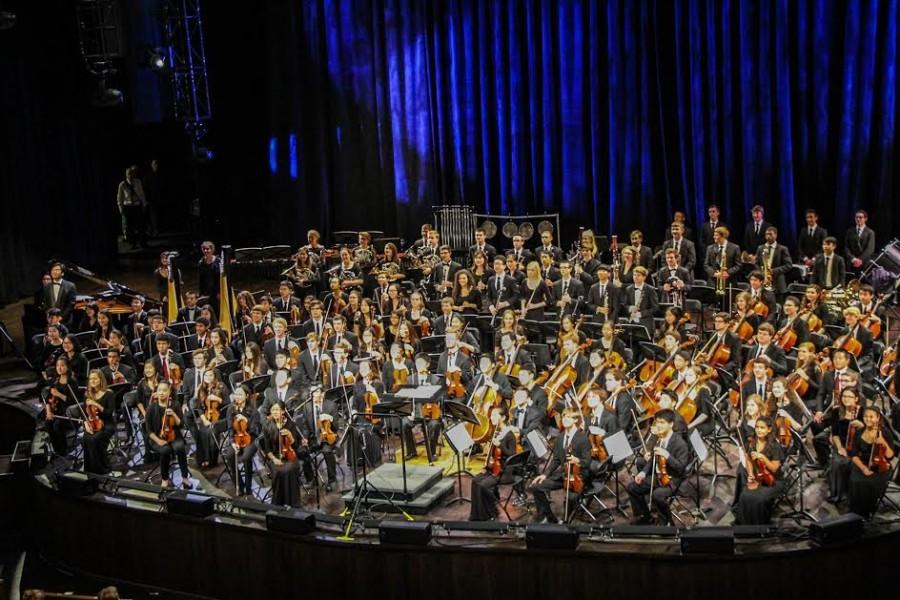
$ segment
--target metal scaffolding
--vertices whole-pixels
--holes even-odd
[[[173,111],[175,119],[184,123],[186,132],[191,136],[196,151],[201,146],[207,131],[206,122],[212,117],[203,34],[200,0],[164,0],[162,4],[162,16],[171,74],[171,80],[173,95]]]

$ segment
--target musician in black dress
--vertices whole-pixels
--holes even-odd
[[[89,417],[95,410],[103,426],[95,430],[91,422],[87,420],[83,423],[84,433],[82,440],[82,446],[84,454],[84,469],[86,473],[103,474],[109,473],[110,467],[106,449],[115,431],[115,423],[113,417],[115,406],[114,394],[107,386],[106,379],[99,370],[95,369],[88,374],[87,385],[83,407]]]
[[[455,310],[463,314],[477,314],[481,309],[482,295],[476,286],[476,284],[471,272],[466,269],[461,269],[456,272],[451,296],[453,300]]]
[[[850,455],[852,465],[849,478],[848,494],[850,511],[868,518],[873,515],[885,490],[892,472],[890,463],[895,453],[894,446],[895,442],[889,426],[887,426],[880,412],[874,406],[864,409],[863,418],[864,427],[857,432]]]
[[[62,456],[66,454],[68,450],[67,432],[72,428],[72,421],[67,418],[68,409],[78,401],[75,391],[78,386],[76,377],[70,372],[68,360],[65,356],[59,356],[55,362],[55,377],[50,380],[47,389],[47,400],[45,408],[45,416],[47,432],[53,449],[56,454]]]
[[[206,468],[217,463],[219,455],[218,440],[218,435],[228,425],[224,420],[226,411],[227,397],[227,390],[219,375],[219,371],[215,369],[206,369],[202,375],[202,382],[196,393],[195,397],[188,401],[194,425],[192,429],[196,444],[196,460],[201,468]]]
[[[579,427],[583,417],[579,409],[566,408],[562,415],[563,431],[557,439],[552,456],[545,472],[535,478],[528,490],[532,493],[536,507],[537,515],[541,523],[558,522],[551,506],[551,492],[565,487],[566,477],[572,467],[576,464],[585,475],[589,467],[591,456],[591,447],[587,435]],[[570,489],[568,501],[571,505],[574,500],[575,493]]]
[[[851,453],[854,449],[857,433],[865,428],[861,419],[863,412],[857,390],[851,387],[844,387],[840,393],[840,406],[832,408],[825,412],[830,416],[830,436],[831,454],[828,474],[829,496],[826,500],[834,505],[843,501],[848,489],[851,466]]]
[[[530,262],[527,266],[526,271],[527,275],[522,281],[520,285],[519,296],[521,304],[521,317],[526,319],[539,321],[543,320],[544,310],[547,305],[550,301],[550,292],[544,280],[541,276],[541,272],[538,263],[534,262]]]
[[[159,455],[160,461],[161,487],[168,487],[170,483],[170,468],[173,458],[177,459],[182,477],[182,486],[186,489],[191,489],[190,475],[187,462],[187,450],[182,431],[181,408],[173,398],[171,384],[166,380],[160,380],[154,394],[156,402],[151,403],[147,409],[146,426],[152,451]],[[170,441],[164,438],[164,418],[172,419],[172,427],[173,437]]]
[[[485,469],[472,479],[470,521],[482,521],[495,519],[497,514],[496,504],[498,497],[497,488],[504,478],[505,464],[507,459],[516,454],[517,444],[515,429],[508,424],[509,412],[505,405],[499,405],[491,409],[490,421],[494,431],[487,454]]]
[[[224,445],[222,452],[223,461],[233,481],[237,482],[238,495],[252,494],[253,460],[258,448],[258,438],[261,432],[261,425],[259,412],[250,400],[247,388],[243,386],[238,386],[231,395],[231,402],[226,412],[225,420],[227,435],[227,441]],[[246,430],[250,437],[250,443],[242,447],[237,443],[235,437],[240,421],[246,422]],[[243,471],[239,477],[234,470],[243,466]]]
[[[738,470],[736,485],[735,499],[732,505],[735,515],[735,525],[763,525],[770,524],[774,501],[781,493],[784,487],[784,483],[780,469],[784,459],[784,452],[772,433],[772,421],[768,416],[756,419],[754,436],[747,439],[746,456]],[[771,485],[765,480],[767,475],[771,475]],[[752,476],[747,469],[747,465],[752,466]]]
[[[263,426],[259,444],[266,458],[266,463],[272,478],[272,504],[276,505],[297,507],[301,506],[300,481],[300,463],[298,456],[306,453],[305,439],[300,433],[294,422],[287,418],[285,408],[280,400],[270,406],[269,415]],[[289,447],[295,456],[290,457]]]

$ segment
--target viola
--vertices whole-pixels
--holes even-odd
[[[180,366],[173,362],[169,362],[169,378],[172,386],[176,388],[180,386],[182,381],[183,374]]]
[[[584,486],[584,482],[580,475],[580,463],[567,463],[567,472],[565,484],[569,492],[574,492],[578,494],[582,493]]]
[[[249,446],[252,440],[250,435],[248,432],[248,418],[240,418],[244,415],[238,415],[238,417],[233,420],[232,427],[234,432],[233,437],[233,443],[239,448],[245,448]]]
[[[589,434],[588,436],[591,446],[592,457],[600,462],[604,462],[609,459],[608,453],[603,443],[603,436],[598,434]]]
[[[104,424],[100,416],[101,408],[94,404],[89,404],[87,407],[87,412],[88,422],[93,433],[97,433],[103,429]]]
[[[667,466],[666,459],[662,456],[657,456],[657,471],[658,481],[659,485],[664,487],[670,485],[671,481],[671,477],[667,471]]]
[[[453,371],[448,371],[446,375],[447,385],[447,395],[452,398],[463,398],[466,394],[465,386],[462,383],[462,370],[455,370]]]
[[[204,415],[209,422],[214,423],[218,421],[220,417],[219,407],[221,403],[221,399],[213,395],[208,395],[204,402],[205,410]]]
[[[337,433],[333,431],[331,421],[326,419],[320,419],[320,438],[323,443],[330,445],[334,445],[337,440]]]
[[[374,406],[380,402],[377,393],[372,390],[367,390],[364,394],[364,400],[366,407],[366,412],[369,420],[372,424],[376,424],[380,423],[381,419],[377,417],[372,416]]]
[[[162,425],[159,437],[168,443],[173,442],[176,438],[176,433],[175,426],[176,428],[175,416],[171,414],[168,414],[169,407],[167,405],[166,410],[162,418]]]
[[[295,462],[298,458],[293,446],[295,441],[292,433],[287,429],[280,429],[279,436],[280,457],[283,461],[290,462]]]

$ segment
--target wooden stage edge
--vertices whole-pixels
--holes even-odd
[[[860,539],[829,547],[815,547],[802,538],[802,530],[770,539],[739,540],[734,556],[681,555],[678,539],[611,539],[608,533],[583,533],[576,551],[543,551],[525,548],[525,528],[506,532],[464,532],[434,524],[432,542],[422,547],[379,544],[377,522],[353,534],[353,541],[339,541],[340,525],[321,519],[316,531],[301,536],[268,531],[262,514],[240,514],[232,508],[221,508],[207,518],[175,515],[103,492],[81,497],[58,492],[47,475],[22,473],[5,479],[0,488],[5,495],[14,484],[29,517],[27,537],[35,550],[80,572],[109,580],[185,591],[204,598],[290,598],[313,591],[333,594],[333,598],[486,598],[513,597],[534,598],[605,593],[620,598],[646,598],[648,593],[670,596],[673,592],[686,598],[728,597],[896,597],[889,568],[900,545],[900,527],[895,523],[869,527]]]

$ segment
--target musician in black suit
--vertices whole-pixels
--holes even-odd
[[[295,406],[299,405],[299,400],[300,396],[296,390],[292,385],[291,375],[288,369],[277,369],[274,373],[274,386],[267,387],[263,393],[263,399],[258,408],[261,418],[268,417],[272,406],[279,402],[283,406],[290,412]]]
[[[529,490],[533,496],[540,523],[558,522],[550,504],[550,495],[552,491],[566,488],[566,477],[571,465],[579,465],[583,477],[587,475],[590,463],[591,447],[588,437],[580,428],[582,417],[580,409],[568,408],[562,414],[562,422],[564,430],[557,439],[546,473],[539,475],[533,480]],[[569,506],[574,506],[577,496],[573,490],[568,489],[570,496],[566,500]]]
[[[609,265],[601,264],[596,271],[597,282],[591,286],[587,299],[587,310],[593,315],[596,322],[604,322],[608,320],[616,323],[620,310],[620,296],[621,288],[614,285],[610,278],[611,269]]]
[[[822,246],[823,252],[816,255],[813,266],[811,279],[811,283],[820,286],[821,288],[830,290],[838,286],[843,286],[846,275],[846,266],[843,257],[836,253],[837,239],[830,236],[825,238]]]
[[[275,311],[282,313],[290,313],[292,308],[302,312],[303,306],[302,300],[294,296],[294,287],[292,281],[284,280],[279,283],[279,297],[274,300],[273,305]]]
[[[855,214],[855,226],[846,231],[844,243],[844,255],[848,266],[856,271],[860,271],[867,266],[875,252],[875,232],[866,225],[868,216],[866,210],[857,210]]]
[[[588,246],[584,246],[579,249],[579,253],[574,262],[574,275],[580,279],[587,290],[597,281],[596,276],[596,272],[602,263],[597,255],[593,254],[592,248]]]
[[[604,386],[608,394],[607,405],[615,414],[619,430],[623,430],[630,435],[635,425],[635,401],[628,390],[624,389],[626,384],[624,374],[618,369],[608,369],[604,376]]]
[[[654,317],[660,307],[656,288],[645,282],[648,272],[645,267],[636,267],[633,271],[634,282],[625,289],[623,304],[627,308],[629,322],[642,324],[647,330],[648,334],[652,335],[654,328]]]
[[[287,331],[287,322],[281,317],[273,319],[272,328],[275,335],[264,344],[263,349],[263,353],[269,368],[273,370],[278,367],[275,360],[276,352],[282,350],[291,353],[295,347],[299,348],[295,341],[288,336]]]
[[[510,365],[517,365],[521,368],[526,367],[533,372],[534,368],[534,364],[530,354],[525,348],[519,347],[521,346],[513,333],[507,332],[500,337],[500,347],[496,353],[496,360],[504,365],[502,369],[505,372],[511,372],[515,368]]]
[[[881,323],[881,331],[878,336],[872,336],[876,340],[883,337],[886,314],[886,310],[883,301],[875,299],[874,288],[868,284],[862,284],[859,288],[858,295],[859,299],[852,304],[859,309],[863,318],[867,316],[870,320],[870,326],[876,323]]]
[[[871,331],[859,323],[861,312],[855,305],[844,309],[843,314],[846,325],[844,329],[835,341],[839,341],[844,336],[849,336],[859,342],[862,348],[857,357],[857,361],[861,372],[865,375],[872,366],[873,340]]]
[[[564,314],[573,314],[577,302],[579,313],[584,311],[585,307],[585,289],[583,283],[577,278],[572,276],[572,267],[568,260],[562,260],[559,267],[561,275],[560,279],[554,283],[551,293],[553,305]]]
[[[334,330],[334,334],[329,337],[326,344],[326,349],[331,350],[340,344],[349,344],[351,349],[351,357],[355,356],[357,352],[359,344],[358,338],[354,333],[347,331],[347,324],[344,315],[338,315],[333,318],[332,323]]]
[[[810,335],[808,323],[803,319],[797,316],[800,309],[800,300],[794,296],[789,296],[785,298],[783,305],[783,318],[779,320],[778,327],[779,332],[783,329],[789,326],[794,332],[797,338],[794,347],[808,341]]]
[[[323,360],[331,360],[330,356],[320,346],[318,337],[315,333],[311,332],[306,334],[307,348],[301,352],[298,363],[297,372],[298,381],[294,381],[293,383],[308,387],[314,383],[323,381]]]
[[[526,443],[527,435],[534,430],[539,430],[545,434],[543,424],[546,416],[546,412],[534,406],[533,402],[527,390],[520,388],[513,393],[513,400],[510,415],[509,423],[519,431],[523,445]]]
[[[719,226],[713,234],[713,243],[707,247],[704,265],[708,283],[715,288],[717,275],[720,271],[723,252],[725,257],[725,272],[721,274],[725,281],[725,285],[741,271],[742,265],[740,258],[740,248],[735,244],[728,241],[729,231],[726,227]]]
[[[467,266],[473,265],[475,252],[480,251],[486,255],[486,264],[490,264],[497,254],[496,248],[490,244],[486,243],[486,232],[482,227],[475,230],[475,244],[471,245],[468,250],[468,261]]]
[[[535,383],[534,376],[535,371],[529,366],[521,366],[519,373],[519,384],[528,394],[531,401],[534,407],[543,412],[545,416],[548,412],[549,400],[546,393],[543,388]]]
[[[251,322],[243,326],[242,330],[241,339],[242,344],[252,342],[261,347],[264,345],[263,338],[267,331],[267,326],[264,322],[263,317],[263,308],[259,305],[254,305],[250,311]]]
[[[420,250],[428,245],[428,235],[432,228],[431,224],[425,223],[420,227],[420,237],[407,249],[407,253],[414,254],[412,255],[418,254]]]
[[[108,385],[123,383],[133,385],[137,381],[136,371],[130,366],[121,362],[121,355],[119,350],[115,348],[108,348],[106,352],[107,360],[107,365],[99,369],[105,378]]]
[[[194,333],[185,338],[185,351],[192,351],[198,349],[208,349],[210,345],[210,334],[209,336],[210,322],[208,318],[200,316],[196,320]]]
[[[404,439],[405,453],[405,459],[409,460],[416,457],[417,453],[413,429],[416,424],[421,424],[426,444],[426,455],[430,463],[433,463],[437,445],[442,431],[442,424],[440,419],[425,418],[421,412],[422,404],[417,402],[416,409],[410,416],[402,420],[401,431]],[[420,353],[415,356],[415,363],[406,383],[417,387],[426,386],[443,385],[443,380],[439,375],[428,372],[430,361],[427,354]],[[399,368],[399,364],[395,364],[393,368]],[[392,381],[385,379],[390,386]],[[402,350],[398,350],[402,355]]]
[[[858,387],[859,379],[858,375],[849,368],[850,360],[850,354],[841,348],[832,352],[833,369],[828,370],[823,374],[816,398],[815,414],[819,415],[832,406],[839,406],[841,400],[834,390],[846,387],[843,382],[848,374],[853,373],[852,379],[854,387]]]
[[[714,332],[703,348],[704,352],[696,357],[695,362],[704,362],[709,359],[713,349],[723,345],[729,349],[729,356],[727,362],[721,366],[722,369],[736,377],[742,364],[742,347],[741,342],[737,335],[728,330],[730,323],[730,315],[725,312],[719,312],[714,315]]]
[[[441,299],[440,304],[441,314],[432,320],[432,335],[437,336],[444,336],[451,325],[452,320],[455,315],[454,308],[453,299],[449,296]]]
[[[64,269],[61,263],[53,263],[50,269],[50,275],[51,281],[43,286],[40,306],[42,310],[46,311],[52,308],[57,308],[61,311],[63,322],[68,322],[75,303],[77,292],[75,284],[67,280],[63,279]]]
[[[700,247],[704,249],[715,243],[714,236],[715,230],[719,227],[729,228],[724,222],[720,220],[720,211],[717,205],[713,204],[708,207],[707,211],[709,219],[702,224],[700,230],[700,235],[699,239]]]
[[[770,226],[765,233],[766,243],[756,248],[756,265],[759,270],[764,271],[764,266],[770,270],[772,283],[775,293],[780,297],[787,292],[786,274],[794,267],[787,247],[777,243],[777,228]]]
[[[505,309],[518,304],[519,298],[518,294],[519,286],[515,279],[506,273],[506,263],[505,259],[502,255],[494,256],[493,263],[494,274],[486,281],[489,303],[488,308],[492,315],[497,312],[502,313]]]
[[[336,460],[335,455],[336,441],[341,437],[338,428],[338,406],[332,399],[326,399],[322,387],[317,385],[312,388],[311,401],[306,404],[295,418],[295,422],[306,441],[302,443],[310,449],[310,455],[308,460],[304,460],[303,470],[307,481],[312,481],[315,477],[313,465],[313,454],[321,451],[326,465],[327,475],[326,491],[331,491],[336,480]],[[335,443],[329,443],[323,437],[323,425],[325,421],[329,422],[331,430],[336,436]]]
[[[305,321],[302,326],[302,331],[304,335],[312,333],[322,337],[326,324],[326,317],[324,314],[324,305],[320,300],[315,300],[310,303],[310,318]]]
[[[764,211],[763,207],[759,205],[754,205],[751,210],[751,220],[745,227],[743,242],[743,248],[748,252],[755,252],[758,247],[766,243],[765,232],[772,224],[764,220]],[[750,258],[755,261],[756,256],[752,255]]]
[[[694,233],[691,228],[687,224],[685,211],[677,210],[673,212],[672,224],[678,223],[681,227],[684,238],[689,240],[694,241]],[[665,237],[666,242],[672,238],[672,233],[671,228],[666,230]]]
[[[670,248],[665,251],[665,264],[656,274],[657,287],[662,290],[665,301],[669,302],[668,297],[675,289],[681,294],[682,304],[686,294],[690,291],[693,280],[693,272],[684,267],[678,265],[678,254],[674,248]]]
[[[516,271],[523,271],[526,265],[537,258],[534,253],[524,247],[524,240],[522,236],[517,234],[512,237],[513,248],[506,252],[507,257],[513,256],[517,264]],[[509,275],[513,276],[513,271],[510,271]]]
[[[132,312],[125,318],[125,326],[123,331],[130,344],[133,340],[142,338],[147,324],[147,313],[143,308],[145,299],[141,296],[136,296],[131,299],[130,306]]]
[[[349,344],[345,343],[335,347],[332,352],[333,360],[326,373],[326,385],[328,389],[343,385],[351,385],[355,381],[358,370],[358,365],[348,359],[351,349]]]
[[[804,264],[808,267],[812,267],[816,256],[820,252],[823,243],[828,234],[826,229],[818,225],[818,213],[813,209],[806,209],[806,226],[801,229],[798,236],[798,263]]]
[[[756,302],[762,302],[766,306],[768,311],[764,321],[771,323],[775,323],[777,308],[777,301],[774,292],[764,287],[764,278],[761,271],[755,270],[749,274],[748,278],[750,285],[748,292],[751,298],[751,303]]]
[[[162,378],[168,379],[172,377],[170,366],[174,364],[178,366],[183,374],[185,369],[184,362],[180,354],[171,350],[172,338],[168,335],[161,335],[156,338],[156,346],[157,354],[153,357],[152,361],[157,371]]]
[[[652,487],[651,502],[658,512],[664,524],[671,524],[671,513],[667,501],[678,489],[686,474],[686,470],[691,460],[691,452],[683,436],[674,434],[675,413],[670,410],[662,410],[656,413],[651,430],[653,434],[648,442],[648,454],[644,455],[645,464],[635,476],[634,481],[626,487],[630,499],[634,517],[633,524],[644,525],[653,523],[646,497]],[[659,458],[665,459],[666,472],[671,479],[668,485],[662,485],[659,476]]]
[[[747,362],[763,357],[768,358],[775,375],[780,376],[786,375],[788,371],[788,367],[785,355],[783,349],[773,343],[773,339],[775,331],[771,323],[762,323],[759,327],[756,335],[757,343],[751,347],[747,354],[746,358]]]
[[[542,244],[535,248],[534,256],[540,259],[542,254],[550,254],[553,263],[559,263],[563,257],[563,253],[561,249],[553,244],[553,234],[548,230],[546,230],[540,234],[541,243]]]
[[[686,238],[683,224],[677,221],[672,223],[670,227],[671,237],[664,242],[662,249],[664,252],[669,249],[674,249],[678,256],[678,261],[681,266],[693,274],[695,270],[697,262],[697,255],[696,248],[693,242]]]
[[[438,297],[451,295],[455,278],[456,272],[462,269],[462,265],[452,260],[452,254],[450,246],[446,245],[441,245],[439,252],[440,260],[433,268],[429,267],[425,267],[423,271],[426,275],[425,284],[431,293],[435,293]]]
[[[457,334],[448,332],[445,339],[446,343],[446,350],[440,355],[436,371],[438,375],[443,375],[447,379],[448,370],[457,369],[461,371],[462,382],[463,386],[468,387],[472,380],[474,366],[471,358],[463,352],[459,350]]]
[[[540,275],[548,289],[552,288],[553,284],[561,278],[561,274],[559,269],[553,265],[553,261],[552,254],[548,252],[544,252],[540,254]]]
[[[642,244],[643,238],[643,233],[639,230],[633,230],[630,234],[631,245],[634,250],[634,266],[643,266],[649,270],[653,268],[653,253],[651,248]]]
[[[197,304],[198,298],[197,292],[188,289],[184,294],[185,305],[178,310],[176,318],[176,322],[194,322],[201,314],[200,308]]]

